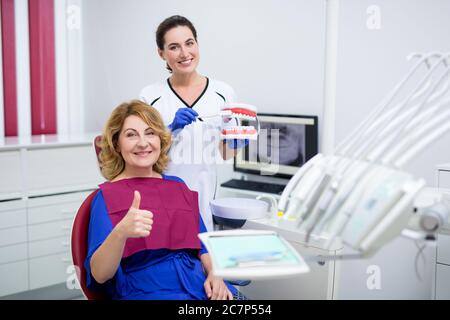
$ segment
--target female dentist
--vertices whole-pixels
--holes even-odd
[[[156,108],[161,114],[165,123],[172,132],[173,143],[169,155],[171,159],[166,174],[178,176],[184,180],[190,189],[199,192],[199,206],[202,217],[208,231],[213,231],[213,220],[209,203],[215,196],[217,185],[217,169],[216,164],[235,156],[239,150],[248,144],[248,140],[220,140],[220,131],[222,124],[222,118],[217,116],[224,104],[236,102],[236,96],[234,90],[226,83],[211,79],[198,73],[196,69],[199,64],[200,55],[196,29],[187,18],[176,15],[164,20],[159,26],[156,32],[156,41],[159,55],[165,62],[171,76],[165,81],[147,86],[141,91],[140,100]]]

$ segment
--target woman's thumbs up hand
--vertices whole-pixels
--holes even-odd
[[[145,210],[141,210],[140,207],[141,197],[139,191],[134,191],[134,197],[131,205],[127,213],[123,219],[115,226],[116,230],[120,235],[126,239],[131,238],[137,238],[146,237],[150,235],[152,227],[153,221],[153,215],[151,211]]]

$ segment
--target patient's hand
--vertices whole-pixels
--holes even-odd
[[[233,300],[233,298],[232,294],[228,289],[222,278],[216,277],[210,273],[207,278],[204,284],[205,291],[207,295],[210,300]]]
[[[134,198],[132,204],[125,217],[117,224],[115,228],[118,234],[126,239],[131,238],[137,238],[146,237],[150,235],[152,227],[153,221],[153,215],[151,211],[139,209],[141,197],[139,192],[135,190],[134,194]]]

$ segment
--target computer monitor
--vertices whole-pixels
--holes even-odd
[[[301,166],[318,153],[318,116],[270,114],[260,113],[258,116],[260,127],[260,133],[257,140],[251,140],[247,147],[235,157],[234,166],[235,171],[244,173],[283,178],[289,178],[293,176]],[[242,125],[252,125],[256,127],[256,121],[243,121]]]

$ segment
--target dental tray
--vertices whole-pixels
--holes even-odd
[[[209,252],[212,260],[213,274],[224,279],[236,280],[249,279],[247,280],[269,279],[289,277],[309,272],[310,270],[304,260],[290,244],[278,234],[274,231],[254,230],[227,230],[225,231],[219,231],[203,233],[199,234],[199,237]]]

